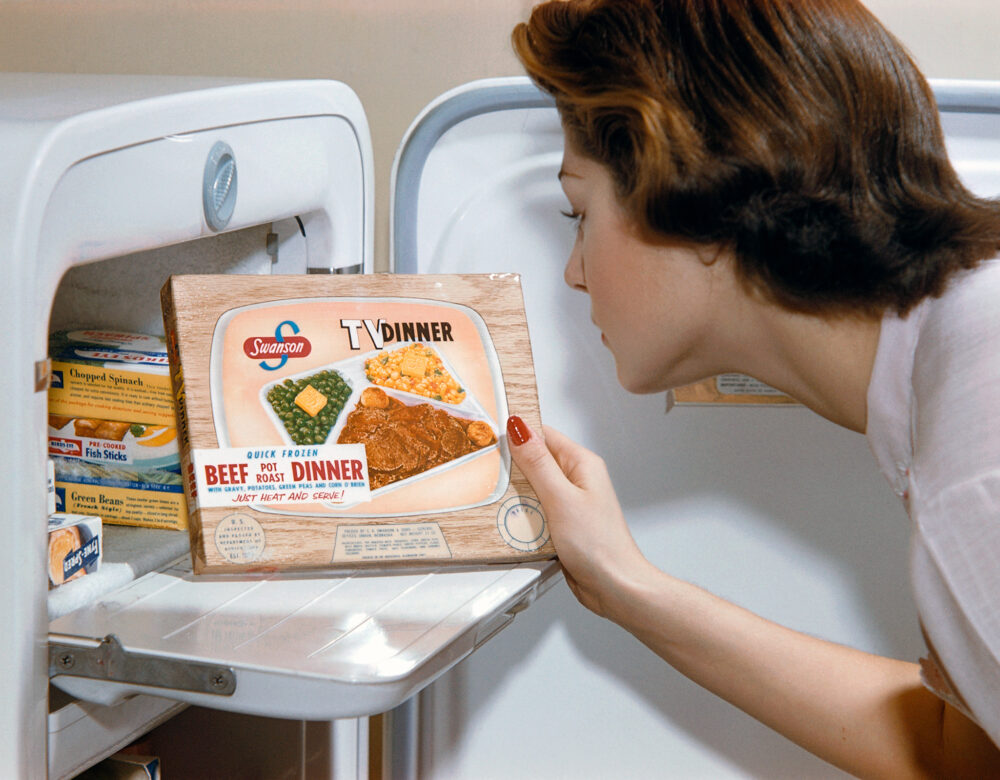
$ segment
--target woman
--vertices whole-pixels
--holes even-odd
[[[507,423],[512,455],[543,503],[568,584],[584,606],[622,625],[678,670],[818,755],[851,772],[868,776],[1000,776],[1000,414],[1000,259],[1000,205],[969,194],[947,161],[932,93],[904,50],[861,5],[851,0],[574,0],[542,4],[513,33],[514,46],[529,75],[555,98],[567,138],[560,179],[579,231],[564,274],[569,286],[590,294],[592,318],[614,356],[619,380],[632,393],[656,393],[724,372],[749,373],[844,427],[866,434],[879,466],[906,504],[913,522],[912,580],[929,652],[920,664],[881,658],[789,631],[653,568],[633,542],[601,459],[553,430],[532,431],[516,416]]]

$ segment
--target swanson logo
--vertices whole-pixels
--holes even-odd
[[[259,366],[266,370],[278,370],[286,364],[289,357],[295,358],[304,357],[311,353],[311,344],[305,336],[298,336],[299,328],[294,321],[287,320],[282,322],[277,326],[273,337],[251,337],[246,339],[243,344],[244,353],[251,359],[260,360]],[[276,361],[272,365],[267,361]],[[290,331],[287,335],[286,328]]]

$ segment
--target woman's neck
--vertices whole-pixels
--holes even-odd
[[[867,421],[867,393],[879,339],[880,319],[860,316],[820,316],[795,313],[769,305],[760,310],[753,343],[744,345],[742,361],[747,365],[740,370],[784,392],[822,416],[848,429],[864,433]]]

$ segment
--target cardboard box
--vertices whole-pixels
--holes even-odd
[[[512,465],[505,435],[506,417],[515,412],[538,430],[540,423],[530,346],[518,275],[174,276],[162,290],[195,573],[209,573],[509,562],[548,558],[554,555],[543,510],[523,475]]]
[[[48,414],[48,446],[50,455],[112,466],[130,467],[139,470],[162,469],[180,472],[179,452],[175,427],[126,421],[113,421]]]
[[[56,499],[58,511],[100,515],[105,523],[184,530],[187,526],[187,505],[183,495],[175,416],[165,339],[161,337],[96,329],[55,332],[50,338],[51,380],[48,396],[48,451],[54,462]]]
[[[77,776],[77,780],[160,780],[161,776],[159,757],[134,754],[126,752],[120,752],[110,756]]]
[[[797,405],[796,401],[783,393],[751,377],[742,374],[731,373],[720,375],[689,385],[672,390],[668,394],[668,409],[675,404],[680,405],[765,405],[792,406]]]
[[[139,421],[144,424],[176,427],[165,343],[163,339],[153,336],[91,329],[55,332],[50,338],[51,380],[48,395],[49,415],[125,422]]]
[[[108,524],[183,530],[187,529],[187,507],[181,473],[164,469],[137,470],[96,464],[77,459],[53,458],[55,466],[55,497],[58,511],[85,514],[98,514]]]
[[[48,514],[54,514],[57,510],[57,505],[55,487],[55,466],[52,458],[47,458],[47,481],[46,485]]]
[[[48,517],[48,566],[50,587],[58,587],[70,581],[96,572],[100,567],[103,555],[102,524],[100,517],[74,514],[54,513]]]

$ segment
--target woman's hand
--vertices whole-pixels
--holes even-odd
[[[513,460],[531,483],[543,506],[553,542],[572,592],[584,606],[602,616],[615,619],[615,604],[627,578],[635,578],[652,568],[642,555],[629,532],[604,462],[599,456],[576,443],[554,429],[544,425],[544,439],[517,417],[508,420],[508,439]]]

